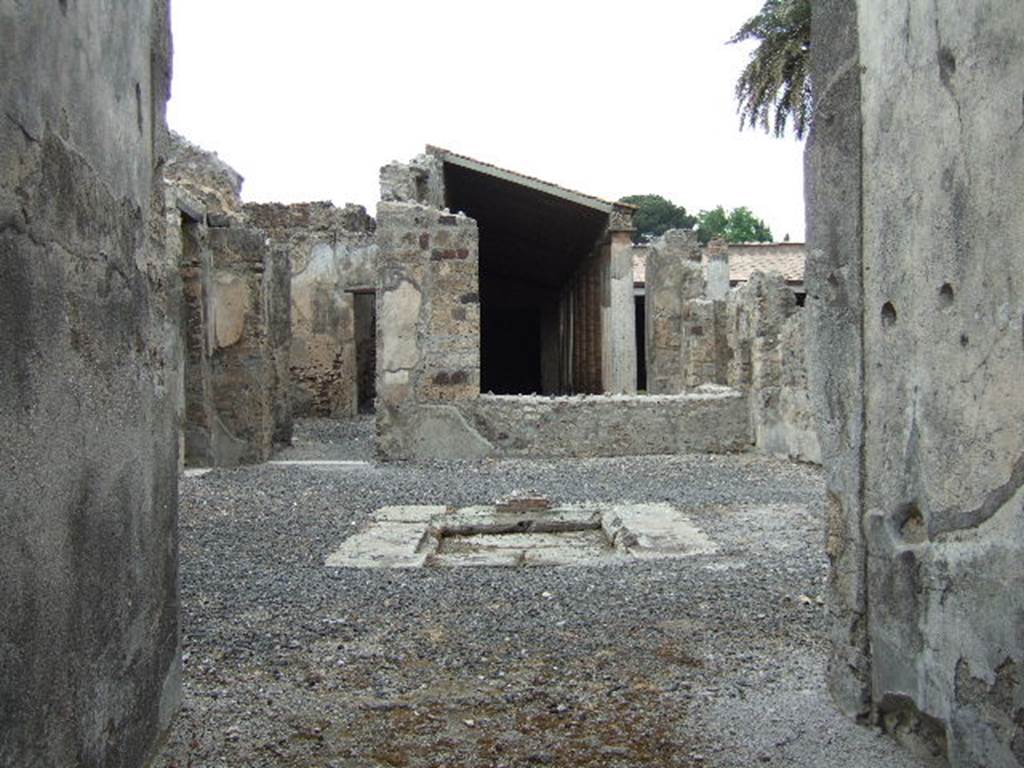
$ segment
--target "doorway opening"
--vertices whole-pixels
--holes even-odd
[[[354,330],[356,366],[356,391],[357,411],[361,414],[369,414],[374,412],[376,392],[376,295],[371,288],[353,291]]]

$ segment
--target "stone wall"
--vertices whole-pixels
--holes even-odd
[[[725,323],[724,331],[727,362],[721,361],[716,370],[725,372],[725,383],[749,391],[750,420],[755,446],[759,451],[820,464],[821,451],[817,433],[817,422],[807,387],[807,370],[805,362],[804,314],[796,305],[795,297],[780,274],[755,272],[746,283],[728,294],[724,307]]]
[[[180,695],[175,415],[178,381],[177,305],[168,289],[178,278],[165,257],[161,165],[166,143],[164,112],[170,81],[169,22],[166,2],[127,0],[116,3],[0,3],[0,113],[0,467],[0,585],[0,766],[142,766],[177,707]]]
[[[712,243],[703,255],[692,232],[673,230],[641,249],[646,260],[646,355],[648,392],[652,394],[680,394],[706,384],[726,385],[748,393],[750,430],[756,450],[811,462],[821,461],[816,425],[807,387],[802,317],[793,294],[780,274],[755,272],[744,285],[728,290],[728,253],[723,243]]]
[[[168,183],[167,247],[170,260],[179,263],[180,284],[173,288],[180,302],[183,359],[180,410],[183,462],[193,466],[227,466],[264,461],[271,456],[274,444],[290,443],[292,425],[289,364],[291,337],[291,280],[288,249],[269,241],[266,232],[250,225],[243,213],[239,196],[241,177],[216,157],[174,136],[165,172]]]
[[[361,206],[350,205],[340,209],[328,202],[286,205],[278,204],[245,204],[244,212],[249,222],[265,231],[275,244],[287,251],[291,262],[291,310],[290,381],[292,409],[296,416],[312,415],[339,418],[355,416],[358,404],[358,386],[357,329],[354,291],[375,289],[377,247],[374,241],[375,222]]]
[[[1024,765],[1024,435],[1022,330],[1024,247],[1024,145],[1021,141],[1021,84],[1024,80],[1024,6],[1015,1],[917,4],[904,0],[824,0],[813,5],[812,76],[816,86],[814,129],[807,151],[809,348],[812,394],[821,413],[826,480],[833,655],[828,679],[835,699],[847,713],[880,723],[898,735],[948,755],[950,765],[1013,768]]]
[[[704,387],[681,395],[642,396],[614,395],[552,397],[487,395],[458,403],[458,409],[480,439],[478,446],[490,445],[485,455],[533,457],[581,457],[729,452],[746,450],[751,442],[746,400],[741,392],[725,387]],[[433,458],[444,458],[440,450]]]
[[[683,319],[685,303],[704,295],[705,285],[699,250],[695,233],[671,229],[648,247],[643,247],[646,252],[646,355],[647,391],[651,394],[674,394],[682,392],[686,385],[683,352],[684,338]]]
[[[409,458],[430,452],[422,445],[447,445],[449,458],[477,455],[478,443],[453,403],[478,397],[480,389],[478,263],[478,232],[474,220],[414,203],[380,202],[378,209],[378,242],[380,246],[377,291],[378,380],[377,427],[379,452],[387,458]]]

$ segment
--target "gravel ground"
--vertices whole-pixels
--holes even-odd
[[[838,716],[824,693],[823,545],[820,472],[816,468],[748,455],[545,461],[518,460],[322,468],[262,465],[182,480],[181,563],[185,689],[183,709],[155,766],[312,766],[343,768],[390,766],[691,766],[695,768],[761,765],[861,768],[929,766],[887,738]],[[397,571],[327,570],[323,560],[378,507],[391,504],[484,504],[516,490],[537,491],[556,501],[666,501],[682,506],[721,549],[717,554],[608,567],[427,569]],[[290,458],[370,458],[372,419],[344,423],[300,422]]]

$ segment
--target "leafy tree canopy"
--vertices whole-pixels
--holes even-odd
[[[763,220],[759,219],[747,207],[739,207],[727,212],[721,205],[709,210],[702,210],[697,217],[697,236],[700,244],[707,244],[710,240],[719,238],[731,243],[754,242],[771,242],[773,238],[772,233]]]
[[[697,218],[687,213],[686,209],[659,195],[648,194],[644,195],[633,195],[621,198],[619,201],[636,206],[638,209],[633,219],[637,230],[634,234],[634,242],[646,242],[662,234],[670,229],[683,229],[692,230],[697,222]]]
[[[761,128],[781,138],[790,120],[796,137],[801,139],[809,126],[812,97],[809,64],[811,12],[811,0],[765,0],[762,10],[744,24],[728,43],[756,40],[758,45],[737,82],[735,90],[741,127]]]

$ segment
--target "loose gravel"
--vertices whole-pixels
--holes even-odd
[[[184,703],[155,766],[319,766],[327,768],[450,766],[685,766],[695,768],[762,765],[917,768],[932,765],[879,733],[846,720],[833,709],[824,691],[825,634],[821,473],[814,467],[750,455],[542,461],[513,460],[334,467],[262,465],[182,479],[180,517]],[[421,569],[394,571],[327,569],[323,560],[377,508],[388,504],[486,504],[517,490],[544,494],[554,501],[667,502],[680,506],[720,547],[716,554],[607,567]],[[281,458],[372,459],[372,419],[298,422],[295,443]]]

